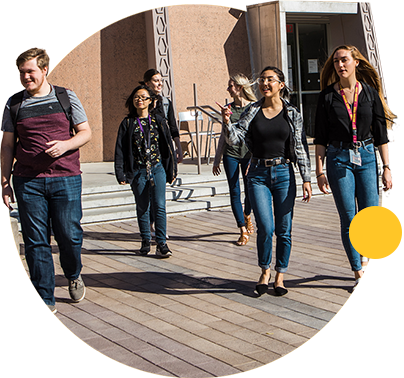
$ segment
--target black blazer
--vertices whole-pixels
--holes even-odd
[[[114,161],[115,175],[119,183],[124,182],[131,183],[134,177],[134,173],[138,168],[134,162],[132,137],[134,130],[134,118],[125,117],[119,126],[115,150],[115,157]],[[174,151],[172,138],[166,120],[158,115],[153,116],[156,120],[159,132],[159,149],[161,156],[162,164],[166,173],[166,182],[171,184],[175,179],[177,175],[177,163],[176,156]]]

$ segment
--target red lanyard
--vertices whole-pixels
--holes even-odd
[[[356,126],[357,116],[358,101],[359,87],[359,83],[357,80],[355,87],[354,100],[353,104],[353,108],[352,110],[347,100],[345,93],[342,88],[341,83],[339,83],[340,92],[342,96],[349,115],[352,122],[353,138],[353,142],[357,144],[357,130]]]

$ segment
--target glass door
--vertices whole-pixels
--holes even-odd
[[[320,71],[327,58],[327,43],[326,24],[292,23],[287,24],[288,64],[288,73],[289,81],[288,85],[292,91],[290,101],[300,109],[303,116],[305,130],[308,137],[314,137],[314,130],[315,116],[318,98],[320,91]]]

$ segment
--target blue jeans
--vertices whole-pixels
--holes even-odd
[[[367,207],[374,206],[378,206],[379,202],[377,164],[374,145],[370,144],[359,148],[362,161],[362,165],[360,166],[350,163],[349,150],[328,146],[326,156],[326,163],[327,175],[329,183],[340,218],[342,242],[353,271],[360,271],[362,267],[359,253],[353,247],[349,238],[349,230],[350,224],[357,212]]]
[[[251,207],[248,194],[248,187],[246,173],[248,165],[250,159],[243,159],[224,154],[223,157],[223,164],[228,182],[232,211],[237,223],[237,227],[245,226],[244,213],[246,216],[250,215],[251,211]],[[244,185],[244,212],[243,214],[243,209],[241,201],[241,193],[239,180],[240,170],[241,169]]]
[[[272,259],[272,239],[274,231],[276,236],[276,259],[275,270],[281,273],[286,272],[288,267],[291,249],[291,235],[293,212],[296,195],[296,183],[293,168],[291,164],[283,164],[271,167],[266,167],[262,165],[258,166],[251,164],[248,174],[248,188],[250,200],[256,221],[257,225],[257,239],[258,265],[264,269],[269,269]]]
[[[72,280],[77,279],[82,269],[81,258],[81,250],[83,238],[83,233],[80,222],[82,216],[81,197],[82,180],[80,175],[67,177],[51,177],[37,178],[13,177],[14,190],[18,204],[18,210],[21,223],[23,239],[25,246],[25,255],[32,283],[46,304],[55,305],[54,295],[55,281],[54,267],[50,242],[51,228],[59,248],[61,266],[67,279]]]
[[[158,163],[151,168],[151,176],[154,181],[154,186],[151,186],[150,182],[147,178],[146,168],[142,167],[135,171],[134,178],[132,182],[131,187],[135,197],[137,217],[140,233],[142,240],[151,240],[150,225],[150,221],[151,201],[153,201],[153,206],[155,226],[156,242],[159,243],[166,243],[166,174],[161,163]]]

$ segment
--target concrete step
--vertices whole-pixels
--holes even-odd
[[[82,203],[83,209],[88,209],[102,207],[121,205],[132,204],[134,203],[134,195],[129,185],[125,185],[127,186],[114,188],[110,187],[98,187],[96,192],[88,192],[82,194]],[[185,199],[212,196],[228,193],[228,188],[227,181],[217,181],[215,182],[206,182],[205,184],[174,186],[167,186],[166,193],[166,201],[176,201],[180,199]]]
[[[207,175],[206,174],[202,175],[190,174],[184,173],[177,177],[174,183],[169,186],[173,188],[185,186],[192,186],[200,184],[213,183],[227,182],[226,177],[224,173],[219,176],[213,176],[213,174]],[[90,195],[92,194],[125,191],[130,190],[130,185],[120,185],[117,183],[109,184],[99,184],[95,186],[87,186],[83,185],[82,191],[82,195]]]
[[[166,206],[166,211],[168,216],[171,215],[197,211],[208,210],[230,206],[230,200],[229,196],[221,195],[211,196],[186,199],[181,199],[174,201],[167,201]],[[133,200],[133,203],[122,205],[92,208],[83,209],[83,213],[82,224],[93,224],[103,222],[110,222],[134,219],[136,218],[135,204]]]
[[[221,178],[196,176],[194,175],[177,178],[176,183],[166,188],[167,214],[176,214],[193,211],[207,210],[211,208],[216,208],[225,207],[230,205],[230,200],[228,194],[228,185],[224,175]],[[129,185],[121,186],[118,185],[114,186],[99,186],[96,188],[86,188],[82,195],[83,213],[82,224],[90,224],[102,222],[108,222],[132,219],[136,218],[135,202],[133,193]]]

